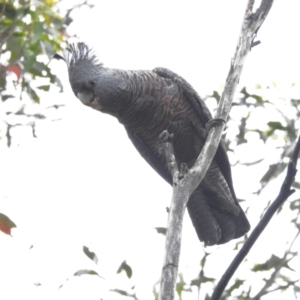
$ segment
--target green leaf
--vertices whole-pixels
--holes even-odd
[[[244,96],[240,98],[240,103],[246,105],[247,107],[252,106],[256,106],[254,107],[260,106],[264,106],[264,104],[270,102],[266,100],[265,100],[259,95],[253,94],[249,94],[246,89],[245,87],[239,92]],[[256,100],[256,103],[251,103],[254,101],[250,101],[247,99],[252,99]]]
[[[229,295],[231,295],[234,290],[239,288],[244,282],[244,280],[236,279],[234,283],[230,288],[226,290],[226,293]]]
[[[84,246],[83,247],[83,251],[86,255],[89,258],[96,264],[98,263],[98,259],[95,253],[90,251],[88,247]]]
[[[281,124],[281,122],[275,121],[271,121],[267,123],[268,126],[275,130],[276,129],[282,130],[286,130],[286,127]]]
[[[209,97],[215,98],[217,102],[218,104],[220,99],[221,98],[219,93],[217,91],[213,91],[213,94]]]
[[[124,290],[118,289],[112,289],[109,291],[117,293],[123,296],[130,297],[136,299],[137,299],[135,295],[136,294],[133,294],[129,293]]]
[[[27,91],[31,98],[34,102],[39,103],[40,98],[35,91],[35,90],[28,85],[27,90]]]
[[[258,160],[257,160],[253,162],[245,163],[239,163],[242,165],[246,166],[250,166],[255,165],[263,161],[265,159],[263,158]]]
[[[37,88],[45,91],[49,91],[50,87],[50,85],[41,85],[43,86],[38,86]]]
[[[125,262],[127,261],[123,261],[119,268],[118,267],[117,274],[118,274],[122,272],[123,271],[125,271],[128,278],[131,278],[132,276],[132,268]]]
[[[1,95],[1,100],[4,102],[9,99],[11,98],[15,98],[14,97],[13,95]]]
[[[296,181],[294,183],[293,181],[292,187],[297,188],[295,189],[300,189],[300,183]]]
[[[37,286],[37,287],[42,285],[42,284],[38,282],[33,284],[36,286]]]
[[[207,276],[202,276],[202,278],[193,279],[190,284],[192,286],[197,286],[197,287],[202,283],[211,282],[215,282],[216,279],[215,278],[205,277]]]
[[[88,270],[84,269],[86,270],[78,270],[78,271],[74,273],[74,276],[89,275],[96,275],[101,278],[102,278],[96,271],[92,270]]]
[[[282,130],[286,131],[287,129],[287,127],[283,126],[280,122],[276,121],[272,121],[267,123],[270,128],[270,129],[265,132],[265,133],[267,136],[271,136],[275,131],[276,130]]]
[[[180,280],[181,281],[177,282],[176,287],[176,291],[180,298],[181,300],[182,293],[183,291],[188,292],[192,292],[192,290],[190,286],[186,284],[186,283],[183,278],[183,275],[181,274],[179,274],[179,278]]]
[[[265,263],[261,264],[257,264],[251,269],[255,272],[262,271],[266,271],[271,269],[275,267],[281,263],[282,261],[282,259],[275,255],[272,255]]]
[[[279,175],[284,171],[287,165],[288,164],[281,162],[283,163],[279,163],[270,165],[268,170],[265,174],[261,179],[260,181],[262,184],[266,184],[267,183],[278,176]]]
[[[292,201],[290,204],[290,209],[293,210],[300,210],[300,199],[299,199]]]
[[[15,19],[17,15],[17,11],[13,5],[9,3],[0,3],[0,10],[4,17],[13,20]]]
[[[294,285],[294,290],[295,294],[296,294],[300,293],[300,286],[296,285]]]
[[[263,98],[262,97],[258,95],[252,94],[251,97],[255,99],[258,103],[263,104],[264,102]]]
[[[43,115],[38,113],[36,114],[35,114],[32,116],[38,119],[45,119],[46,118],[45,115]]]
[[[157,232],[158,233],[163,235],[167,235],[166,234],[167,229],[164,227],[155,227],[155,228]]]
[[[12,228],[16,228],[16,224],[8,217],[5,215],[1,213],[0,214],[0,231],[8,235],[11,235],[11,230]]]

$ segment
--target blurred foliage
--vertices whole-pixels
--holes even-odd
[[[299,126],[300,100],[296,100],[291,98],[279,98],[277,97],[281,92],[277,86],[269,87],[269,86],[264,89],[258,86],[257,94],[249,94],[244,87],[240,92],[240,96],[234,104],[234,106],[242,106],[248,109],[243,113],[247,116],[241,118],[239,128],[239,132],[236,137],[236,146],[247,142],[247,134],[251,133],[255,133],[260,140],[265,144],[273,140],[281,140],[281,145],[277,146],[277,150],[280,150],[281,154],[276,162],[276,163],[269,165],[269,168],[260,180],[261,187],[256,193],[260,193],[265,186],[271,181],[276,178],[285,171],[289,159],[292,153],[293,149],[298,133]],[[263,120],[259,120],[257,126],[253,126],[256,122],[255,110],[259,108],[263,111],[262,116]],[[290,88],[287,92],[287,97],[291,91],[295,88],[292,84]],[[256,163],[260,163],[269,157],[263,157]],[[248,122],[252,122],[251,126],[247,126]],[[269,97],[274,98],[268,100],[264,97]],[[261,127],[263,122],[264,129]]]
[[[87,257],[89,258],[96,264],[98,263],[98,259],[95,253],[90,251],[88,247],[84,246],[83,245],[83,250]]]
[[[40,103],[41,97],[41,92],[48,92],[52,86],[57,86],[62,91],[62,86],[60,81],[51,71],[48,65],[54,53],[60,50],[62,43],[69,37],[66,31],[68,27],[73,21],[70,15],[73,10],[83,5],[89,5],[85,2],[74,6],[63,13],[59,9],[59,0],[0,0],[0,100],[1,115],[0,138],[6,137],[6,142],[9,147],[12,141],[11,136],[11,129],[18,126],[28,126],[32,128],[32,136],[36,137],[35,130],[36,120],[40,120],[45,118],[44,113],[29,114],[27,111],[28,106]],[[63,105],[58,105],[54,103],[50,106],[56,108]]]
[[[6,234],[11,235],[11,229],[16,227],[16,225],[10,218],[5,215],[1,213],[0,214],[0,231],[1,231]]]
[[[129,279],[130,278],[132,277],[132,268],[125,262],[127,261],[123,261],[119,268],[118,267],[117,274],[118,274],[124,271]]]
[[[238,131],[233,139],[225,136],[225,141],[228,151],[234,153],[238,145],[247,144],[249,137],[257,136],[256,140],[260,140],[265,144],[272,143],[277,140],[276,152],[281,152],[275,164],[270,164],[268,169],[264,175],[260,178],[261,187],[256,193],[260,193],[266,185],[285,171],[289,159],[292,153],[298,133],[300,112],[300,99],[294,99],[293,96],[295,93],[299,94],[298,88],[293,84],[287,89],[283,90],[275,85],[264,87],[258,86],[254,89],[255,93],[249,93],[246,87],[242,88],[235,100],[232,106],[232,111],[237,111],[240,117],[234,120],[231,118],[228,123],[227,128],[238,127]],[[249,166],[258,164],[268,159],[268,157],[264,156],[257,160],[252,162],[244,162],[238,161],[237,163],[242,165]],[[213,94],[205,98],[209,101],[213,99],[218,103],[221,95],[215,90]],[[295,188],[300,188],[300,184],[296,182],[294,185]],[[257,111],[261,112],[258,117]]]

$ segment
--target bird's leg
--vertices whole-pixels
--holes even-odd
[[[159,136],[159,138],[161,142],[161,144],[159,148],[159,152],[165,156],[168,168],[172,176],[173,180],[173,184],[177,184],[178,178],[179,173],[178,168],[175,157],[174,150],[172,143],[173,137],[174,139],[174,134],[169,134],[168,130],[164,130]]]

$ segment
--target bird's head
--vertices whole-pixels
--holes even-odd
[[[63,55],[55,54],[53,58],[60,59],[65,61],[68,67],[69,76],[69,80],[73,91],[76,97],[85,105],[90,106],[96,109],[100,109],[96,106],[99,104],[95,101],[95,86],[100,73],[102,68],[103,68],[103,64],[98,61],[98,59],[91,49],[84,43],[81,42],[76,44],[69,44],[63,52]]]

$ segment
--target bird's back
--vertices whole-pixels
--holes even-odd
[[[127,116],[121,121],[125,126],[131,139],[140,153],[157,172],[171,184],[172,179],[167,167],[165,157],[159,153],[159,135],[165,130],[174,135],[173,144],[175,155],[178,165],[184,163],[191,168],[202,150],[206,138],[205,121],[211,118],[210,114],[205,118],[199,114],[185,92],[184,87],[171,78],[166,78],[149,71],[140,73],[134,75],[140,79],[140,91],[136,98],[128,108]],[[204,241],[207,246],[226,242],[242,235],[249,229],[249,224],[235,197],[232,182],[230,169],[223,173],[221,167],[230,168],[226,152],[222,147],[221,152],[225,158],[224,166],[218,162],[223,160],[214,159],[204,179],[192,195],[188,204],[188,210],[200,240]]]

